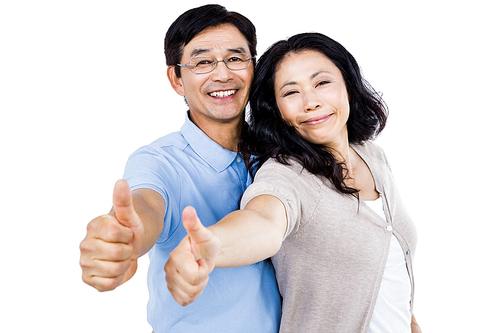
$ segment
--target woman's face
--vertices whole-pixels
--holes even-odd
[[[302,52],[288,54],[281,63],[277,70],[275,77],[275,94],[278,107],[284,120],[290,125],[296,128],[300,136],[309,142],[316,144],[321,144],[336,148],[343,143],[347,143],[347,128],[346,123],[349,116],[349,98],[341,72],[330,59],[318,51],[307,50]]]

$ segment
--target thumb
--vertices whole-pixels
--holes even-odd
[[[211,241],[213,237],[213,233],[204,226],[203,225],[197,216],[196,211],[193,207],[188,206],[184,209],[182,217],[184,226],[190,239],[191,244],[193,253],[197,261],[205,256],[201,254],[199,250],[199,245]]]
[[[116,181],[113,194],[113,207],[116,219],[123,225],[127,227],[137,227],[140,223],[139,218],[134,209],[133,204],[132,195],[128,184],[124,179]]]

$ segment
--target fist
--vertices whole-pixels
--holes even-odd
[[[209,275],[214,268],[215,262],[220,246],[220,241],[210,230],[203,226],[196,213],[194,207],[186,207],[183,213],[183,224],[188,234],[175,249],[170,254],[169,259],[164,267],[166,275],[167,286],[174,299],[181,305],[185,306],[195,301],[202,293],[208,282]]]
[[[86,236],[80,245],[80,265],[82,269],[82,280],[99,291],[107,291],[112,290],[129,280],[136,272],[143,232],[142,223],[133,208],[131,192],[127,184],[123,179],[116,183],[113,195],[113,209],[111,213],[97,217],[88,224]]]

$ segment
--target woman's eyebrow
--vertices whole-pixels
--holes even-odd
[[[329,74],[331,72],[325,71],[319,71],[317,72],[316,72],[311,75],[311,79],[315,78],[316,77],[321,74],[325,73]]]
[[[287,86],[294,85],[295,85],[298,83],[294,81],[290,81],[288,82],[287,82],[280,87],[280,91],[281,90]]]

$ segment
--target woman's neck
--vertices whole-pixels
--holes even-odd
[[[346,167],[349,175],[352,170],[352,158],[353,154],[357,154],[350,147],[347,130],[346,128],[344,133],[341,134],[338,141],[333,143],[329,145],[332,150],[332,153],[337,161],[341,163],[344,163]]]

